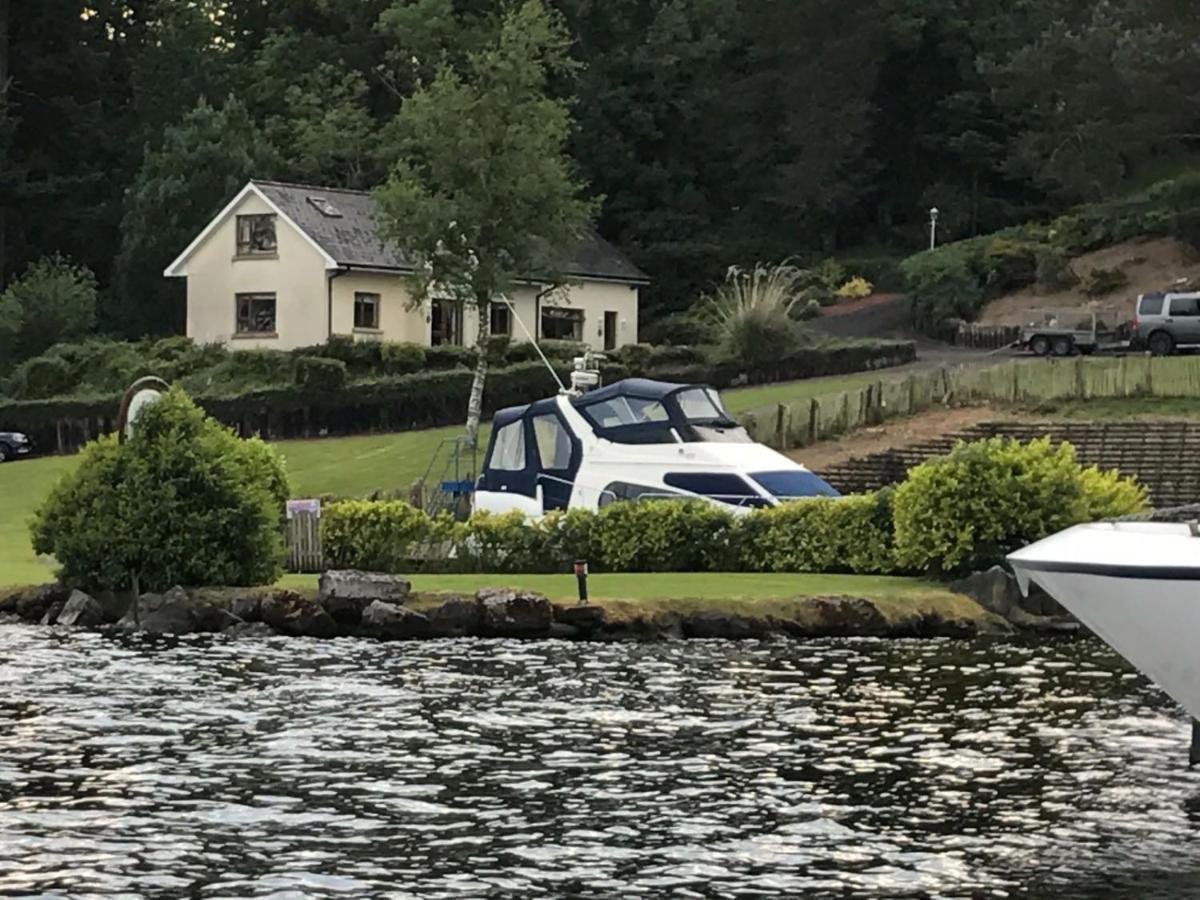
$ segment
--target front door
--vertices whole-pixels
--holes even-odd
[[[456,301],[444,299],[434,299],[431,304],[430,321],[431,326],[430,335],[431,346],[452,345],[462,346],[463,342],[463,313],[462,304]]]
[[[537,480],[542,489],[544,511],[568,508],[581,459],[581,451],[579,443],[566,424],[555,412],[530,417],[531,432],[526,436],[533,444],[538,465]]]
[[[610,351],[616,349],[617,339],[618,313],[614,311],[606,311],[604,314],[604,351]]]

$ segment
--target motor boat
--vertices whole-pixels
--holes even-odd
[[[488,447],[474,493],[474,509],[495,512],[519,511],[536,518],[550,511],[577,508],[597,510],[615,502],[656,499],[702,499],[740,513],[800,497],[837,496],[837,491],[818,476],[779,453],[754,441],[726,410],[717,392],[708,386],[629,378],[601,388],[583,389],[590,377],[586,374],[556,396],[496,412]]]
[[[1023,592],[1036,583],[1184,708],[1194,718],[1200,718],[1200,657],[1196,650],[1200,635],[1200,528],[1194,523],[1115,521],[1074,526],[1011,554],[1008,558]],[[1196,735],[1194,731],[1193,762],[1197,761]]]

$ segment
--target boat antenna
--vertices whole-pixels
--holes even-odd
[[[560,392],[567,393],[566,388],[536,340],[531,334],[518,314],[512,301],[506,296],[501,295],[501,300],[505,304],[527,338],[534,347],[539,356],[550,372],[557,384]]]

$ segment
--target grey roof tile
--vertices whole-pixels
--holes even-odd
[[[253,184],[267,196],[279,209],[341,265],[405,270],[412,268],[398,250],[388,244],[378,235],[374,215],[374,200],[370,193],[337,188],[254,180]],[[571,263],[565,267],[567,276],[647,283],[649,278],[616,247],[605,240],[590,226],[574,252]],[[320,198],[331,204],[341,216],[331,216],[321,211],[311,198]]]

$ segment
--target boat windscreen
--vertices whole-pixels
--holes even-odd
[[[667,412],[660,400],[631,396],[617,396],[607,401],[591,404],[584,408],[583,412],[597,427],[608,428],[655,422],[666,422],[670,419]]]
[[[841,494],[825,481],[813,473],[805,470],[784,470],[769,472],[751,473],[750,477],[774,497],[782,500],[815,497],[837,497]]]
[[[729,421],[729,415],[724,410],[719,400],[711,389],[703,388],[691,388],[679,392],[675,395],[680,409],[685,417],[689,422]]]

